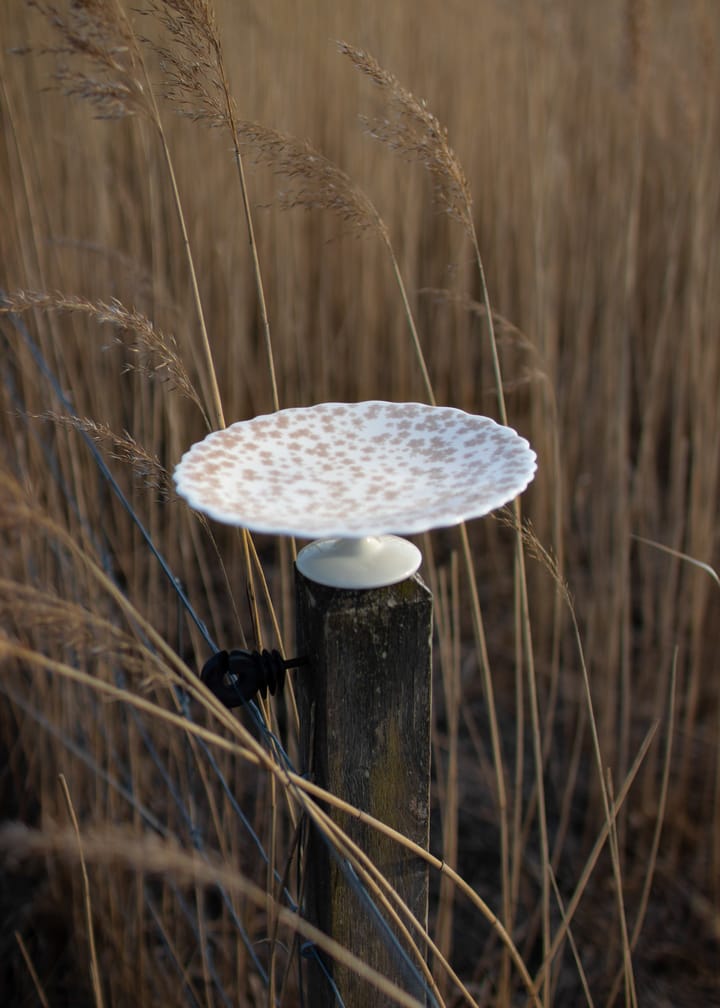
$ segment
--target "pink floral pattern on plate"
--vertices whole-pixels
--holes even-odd
[[[194,508],[219,521],[263,532],[309,538],[378,536],[388,533],[411,534],[453,524],[489,513],[524,491],[536,472],[536,456],[525,439],[491,419],[448,407],[432,407],[425,404],[372,401],[357,403],[325,403],[310,407],[288,409],[237,423],[210,434],[187,451],[173,474],[178,493]]]

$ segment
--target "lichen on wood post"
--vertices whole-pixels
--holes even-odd
[[[397,584],[368,590],[348,590],[324,587],[296,572],[298,649],[310,662],[296,677],[302,730],[303,768],[317,784],[427,848],[429,825],[432,596],[418,575]],[[310,828],[305,853],[304,903],[309,919],[364,961],[416,997],[424,1001],[424,990],[355,890],[350,886],[321,836]],[[391,840],[353,818],[333,813],[333,817],[378,867],[424,927],[427,923],[428,881],[427,864]],[[327,964],[347,1008],[387,1003],[380,995],[341,964]],[[336,1004],[335,996],[321,969],[310,960],[307,972],[309,1003],[320,1008]]]

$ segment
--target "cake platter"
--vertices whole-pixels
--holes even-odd
[[[526,489],[536,472],[536,457],[526,440],[512,429],[484,416],[470,414],[455,408],[412,403],[371,401],[355,403],[329,403],[286,409],[235,423],[193,445],[183,456],[173,475],[178,494],[193,508],[218,521],[260,532],[315,540],[299,552],[296,565],[303,575],[322,584],[349,589],[373,588],[403,580],[418,571],[422,558],[417,546],[402,537],[480,517],[504,505]]]

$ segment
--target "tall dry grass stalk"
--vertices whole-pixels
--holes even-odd
[[[2,832],[1,910],[13,942],[2,946],[10,990],[51,1003],[169,1003],[298,1004],[298,947],[307,939],[347,963],[348,955],[302,921],[299,833],[310,818],[416,950],[432,950],[426,984],[439,1004],[711,1004],[716,997],[720,882],[720,700],[716,678],[720,429],[719,268],[713,237],[719,217],[718,23],[709,4],[501,5],[492,0],[430,8],[335,2],[297,8],[277,0],[251,10],[205,0],[10,1],[0,8],[0,186],[6,195],[0,238],[0,535],[2,539],[0,744],[9,769],[0,791],[4,817],[25,822]],[[200,684],[195,673],[213,646],[293,646],[288,547],[201,524],[158,488],[188,445],[211,426],[285,405],[325,399],[423,398],[505,418],[534,443],[541,465],[522,512],[426,537],[423,553],[437,609],[432,854],[431,932],[422,936],[362,851],[354,849],[324,809],[338,806],[302,775],[292,699],[232,716]],[[58,829],[68,816],[57,774],[66,778],[78,829]],[[328,38],[358,40],[341,48],[362,74],[350,74]],[[151,542],[182,590],[185,607],[147,544]],[[369,131],[402,156],[388,158],[362,134]],[[380,976],[367,982],[407,1004]]]
[[[162,0],[162,2],[149,2],[146,9],[158,19],[172,41],[170,46],[157,45],[153,47],[160,58],[165,77],[166,93],[174,105],[194,119],[206,119],[227,129],[232,137],[234,158],[240,187],[269,370],[274,408],[279,410],[279,398],[267,307],[248,189],[238,135],[236,105],[232,94],[213,5],[205,0]]]

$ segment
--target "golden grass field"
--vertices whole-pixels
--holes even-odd
[[[311,800],[298,781],[289,784],[251,717],[225,713],[191,683],[209,648],[91,452],[95,447],[218,646],[294,647],[290,544],[201,522],[170,490],[168,476],[184,451],[210,428],[282,407],[332,400],[429,400],[420,347],[436,402],[508,420],[538,451],[539,473],[518,509],[422,540],[436,607],[432,852],[456,870],[507,927],[541,1005],[720,1005],[720,604],[718,517],[720,467],[720,13],[714,0],[483,0],[440,3],[217,1],[216,32],[205,0],[5,1],[0,7],[0,516],[3,564],[0,574],[0,858],[0,991],[12,1005],[299,1005],[294,828]],[[534,1003],[495,926],[446,878],[431,870],[432,993],[438,1005]],[[295,760],[298,734],[285,699],[261,711]],[[278,883],[289,862],[289,898]]]

